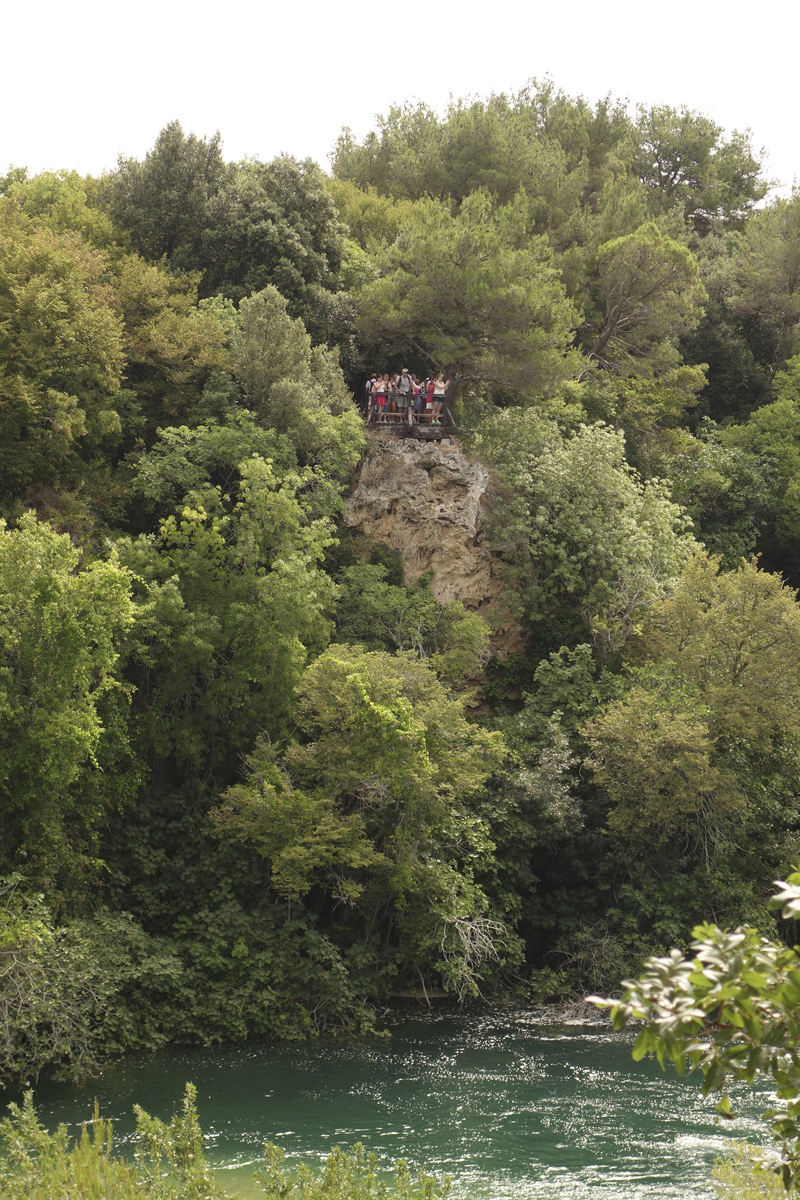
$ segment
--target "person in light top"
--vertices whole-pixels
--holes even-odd
[[[440,416],[446,393],[446,381],[440,372],[433,382],[432,423],[441,423]]]
[[[398,374],[394,380],[396,391],[396,404],[400,421],[404,421],[407,415],[412,392],[411,380],[409,372],[407,368],[403,368],[400,374]]]
[[[372,389],[373,403],[377,413],[377,423],[385,423],[385,413],[387,397],[388,376],[384,375],[376,378]]]

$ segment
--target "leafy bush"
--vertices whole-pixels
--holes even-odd
[[[760,1153],[759,1149],[742,1142],[736,1141],[727,1149],[722,1157],[716,1161],[713,1171],[715,1189],[720,1200],[768,1200],[772,1197],[785,1196],[785,1191],[782,1182],[776,1175],[758,1169],[757,1162]]]
[[[721,1118],[734,1119],[728,1088],[730,1081],[752,1082],[761,1075],[775,1085],[776,1105],[765,1113],[775,1145],[761,1156],[757,1166],[781,1178],[787,1191],[796,1192],[800,1178],[800,947],[765,939],[756,928],[740,927],[730,932],[708,923],[695,927],[691,959],[674,948],[668,956],[649,958],[639,979],[624,981],[622,999],[589,998],[592,1002],[611,1009],[612,1024],[618,1031],[634,1020],[644,1020],[632,1053],[635,1060],[654,1054],[662,1067],[669,1060],[681,1074],[688,1067],[702,1071],[704,1096],[715,1090],[723,1093],[716,1110]],[[800,918],[800,872],[775,883],[779,890],[770,903],[788,920]]]
[[[116,989],[115,983],[80,924],[57,931],[40,896],[24,897],[19,890],[19,875],[0,881],[0,1085],[37,1078],[42,1069],[54,1066],[79,1075],[91,1069],[97,1059],[97,1027],[107,1003]]]
[[[308,1166],[301,1165],[293,1177],[287,1176],[282,1167],[284,1152],[272,1142],[266,1145],[266,1170],[255,1173],[269,1200],[390,1200],[442,1200],[450,1192],[450,1182],[448,1178],[441,1182],[421,1172],[415,1182],[404,1160],[396,1160],[392,1184],[377,1177],[377,1157],[374,1153],[367,1155],[359,1142],[350,1153],[336,1146],[326,1160],[321,1174],[316,1176]]]
[[[6,1154],[0,1160],[0,1193],[4,1200],[128,1200],[144,1195],[159,1200],[223,1200],[225,1193],[216,1186],[203,1154],[203,1139],[196,1108],[196,1088],[187,1083],[180,1112],[166,1125],[135,1106],[137,1121],[136,1165],[113,1157],[112,1123],[101,1119],[96,1104],[91,1129],[84,1125],[80,1137],[71,1146],[66,1127],[62,1125],[51,1135],[40,1125],[31,1092],[26,1093],[22,1106],[9,1105],[10,1116],[0,1121],[0,1134]]]
[[[0,1159],[0,1197],[4,1200],[131,1200],[144,1196],[159,1200],[224,1200],[227,1194],[216,1185],[204,1155],[203,1138],[196,1106],[196,1088],[187,1082],[180,1111],[166,1124],[137,1107],[135,1164],[113,1157],[112,1123],[101,1119],[96,1102],[92,1121],[71,1144],[64,1124],[50,1135],[39,1122],[31,1092],[26,1093],[22,1106],[10,1104],[9,1115],[0,1122],[0,1139],[4,1152]],[[450,1179],[439,1181],[421,1171],[415,1181],[405,1161],[396,1161],[391,1183],[377,1177],[378,1160],[358,1143],[350,1153],[336,1146],[318,1175],[304,1164],[290,1177],[283,1171],[284,1152],[272,1142],[265,1146],[265,1165],[254,1176],[270,1200],[444,1200],[450,1190]]]
[[[128,1200],[141,1195],[135,1168],[126,1162],[112,1157],[113,1145],[111,1123],[101,1119],[96,1105],[90,1127],[83,1126],[80,1138],[70,1146],[66,1128],[63,1124],[51,1135],[39,1124],[31,1092],[27,1092],[22,1107],[10,1105],[11,1115],[0,1122],[0,1128],[6,1155],[0,1159],[0,1187],[3,1200],[81,1200]]]

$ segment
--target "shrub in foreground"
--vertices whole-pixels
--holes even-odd
[[[111,1122],[101,1119],[96,1103],[93,1119],[72,1142],[64,1124],[51,1134],[40,1124],[31,1092],[27,1092],[22,1105],[9,1104],[9,1115],[0,1121],[0,1200],[133,1200],[143,1196],[161,1200],[225,1200],[229,1195],[214,1182],[213,1173],[204,1156],[203,1135],[196,1108],[196,1088],[187,1083],[180,1111],[166,1124],[136,1106],[136,1144],[134,1164],[114,1156]],[[290,1176],[283,1169],[284,1152],[273,1143],[266,1143],[264,1165],[254,1176],[269,1200],[444,1200],[450,1191],[450,1180],[439,1181],[422,1172],[415,1181],[405,1161],[397,1160],[391,1182],[379,1178],[377,1155],[367,1154],[360,1143],[350,1152],[335,1147],[318,1174],[303,1164]]]

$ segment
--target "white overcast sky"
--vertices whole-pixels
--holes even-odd
[[[634,102],[686,105],[707,113],[728,130],[751,127],[756,145],[767,147],[769,172],[787,189],[800,174],[800,139],[798,131],[800,0],[764,0],[760,3],[713,0],[668,5],[640,0],[593,1],[432,0],[236,1],[139,0],[128,4],[94,0],[1,0],[0,33],[3,45],[0,172],[11,162],[35,171],[65,167],[96,174],[114,165],[118,152],[143,158],[161,128],[172,118],[199,135],[222,131],[226,159],[256,156],[266,160],[281,152],[313,157],[327,168],[329,152],[343,124],[362,137],[391,102],[418,97],[440,111],[453,97],[512,90],[549,74],[564,91],[593,101],[608,92]]]

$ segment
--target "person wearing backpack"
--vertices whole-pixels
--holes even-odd
[[[401,422],[407,416],[412,389],[410,376],[407,368],[403,368],[401,373],[395,378],[396,394],[396,403]]]

